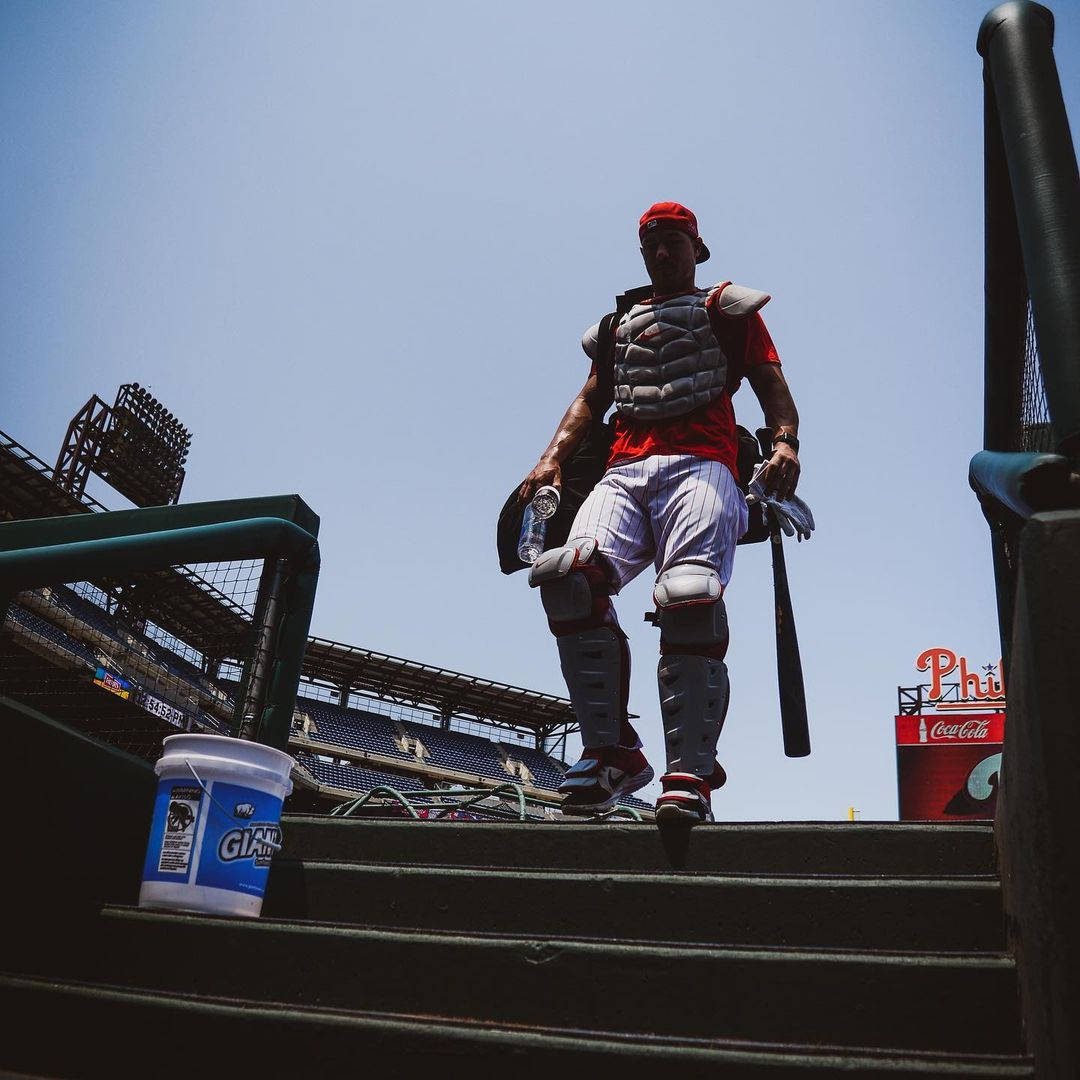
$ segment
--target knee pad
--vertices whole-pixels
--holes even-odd
[[[667,772],[689,773],[704,779],[710,776],[714,767],[716,746],[726,715],[730,694],[727,669],[723,661],[706,656],[687,654],[669,654],[661,656],[658,669],[658,682],[667,758]]]
[[[529,580],[530,587],[539,587],[543,606],[551,624],[578,622],[596,614],[597,600],[608,596],[610,589],[606,571],[601,563],[596,540],[591,538],[570,540],[565,547],[551,549],[541,554],[530,569]]]
[[[685,563],[674,565],[660,575],[654,589],[653,597],[658,609],[662,652],[666,646],[693,651],[699,649],[716,659],[722,659],[728,643],[728,627],[720,577],[712,568],[701,564]]]

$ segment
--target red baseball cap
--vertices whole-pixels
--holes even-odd
[[[643,241],[647,231],[664,225],[679,229],[695,239],[700,239],[696,215],[684,206],[675,202],[666,201],[653,204],[639,219],[639,239]],[[710,257],[709,249],[702,242],[701,251],[695,262],[702,263]]]

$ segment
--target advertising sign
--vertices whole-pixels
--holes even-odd
[[[132,684],[126,679],[109,671],[105,668],[98,666],[93,680],[94,684],[108,691],[125,700],[129,699],[132,691]]]
[[[963,744],[1003,743],[1005,712],[993,712],[980,714],[948,715],[932,714],[895,716],[897,746],[916,745],[945,746]]]
[[[1004,683],[999,662],[977,665],[948,648],[925,649],[916,659],[916,669],[929,675],[929,683],[920,688],[901,689],[901,709],[913,701],[920,702],[917,709],[895,716],[900,820],[950,821],[994,818],[1004,737]],[[950,676],[957,681],[945,683]]]
[[[990,819],[994,816],[1002,756],[1002,745],[986,743],[943,746],[915,745],[897,747],[900,821]]]
[[[934,648],[923,651],[916,659],[916,668],[921,672],[929,672],[931,677],[927,699],[938,708],[967,709],[1004,704],[1004,682],[1000,658],[996,663],[981,666],[984,674],[980,676],[978,669],[973,669],[967,657],[959,656],[952,650],[945,648]],[[958,681],[951,686],[957,691],[957,700],[945,702],[946,693],[944,680],[951,675],[956,675]]]
[[[136,699],[138,705],[153,715],[181,729],[187,729],[187,717],[183,711],[140,689]]]

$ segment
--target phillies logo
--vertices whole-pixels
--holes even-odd
[[[931,679],[928,701],[932,703],[937,701],[944,695],[943,680],[957,670],[961,699],[966,700],[1001,702],[1004,697],[1004,684],[1000,659],[996,665],[985,665],[985,682],[978,672],[969,670],[968,659],[947,648],[931,648],[921,653],[916,660],[916,666],[919,671],[930,671]]]
[[[943,809],[943,814],[968,816],[979,813],[989,817],[994,816],[989,802],[997,793],[1000,782],[1000,776],[1003,757],[1002,753],[995,753],[978,762],[971,770],[963,786],[952,797]]]
[[[972,719],[959,723],[949,723],[942,721],[938,721],[930,728],[929,735],[931,740],[964,740],[971,741],[984,740],[988,738],[990,725],[988,720],[982,719]]]

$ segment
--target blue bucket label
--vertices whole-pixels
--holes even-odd
[[[142,880],[207,886],[261,896],[265,891],[274,845],[280,845],[282,834],[280,826],[282,799],[257,789],[216,780],[207,784],[210,798],[192,781],[161,780],[158,789]]]
[[[280,826],[282,799],[257,789],[223,782],[214,782],[210,788],[214,801],[208,809],[208,821],[201,843],[196,881],[197,885],[238,891],[260,896],[264,893],[274,848],[269,845],[280,845],[282,834]],[[226,819],[222,809],[233,815]]]

